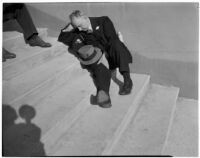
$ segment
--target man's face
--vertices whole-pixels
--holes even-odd
[[[87,22],[86,18],[82,17],[74,17],[72,22],[75,27],[76,27],[81,31],[88,31],[89,27],[88,20]]]

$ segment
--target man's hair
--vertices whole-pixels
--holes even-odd
[[[76,10],[72,12],[69,16],[70,20],[73,21],[71,20],[75,17],[79,17],[83,16],[83,14],[80,10]]]

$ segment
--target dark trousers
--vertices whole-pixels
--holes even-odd
[[[116,39],[111,41],[108,48],[106,57],[108,61],[109,65],[109,69],[114,69],[119,68],[119,72],[122,74],[124,72],[130,72],[129,67],[129,63],[132,63],[132,56],[130,52],[126,46],[118,39]]]
[[[33,35],[38,33],[33,22],[28,10],[27,9],[26,5],[22,3],[4,3],[3,6],[3,22],[7,22],[5,21],[12,19],[16,19],[19,24],[23,30],[24,36],[24,37],[26,40],[32,36]]]
[[[81,65],[83,69],[87,69],[89,71],[95,85],[97,89],[97,93],[99,90],[103,90],[109,94],[109,91],[111,79],[111,73],[109,69],[104,65],[101,62],[100,64],[94,63],[96,64],[86,65]]]

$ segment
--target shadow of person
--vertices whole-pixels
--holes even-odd
[[[35,117],[36,113],[33,107],[26,105],[21,106],[19,110],[19,114],[24,120],[25,118],[25,123],[23,123],[15,124],[14,122],[17,118],[18,117],[14,117],[14,109],[7,105],[5,108],[3,104],[3,116],[6,118],[2,120],[4,121],[2,122],[9,122],[9,125],[5,125],[3,126],[7,128],[4,128],[3,133],[3,155],[6,156],[19,156],[17,157],[26,156],[45,156],[44,145],[40,141],[41,135],[41,129],[34,124],[30,121]],[[13,116],[12,122],[11,124],[11,120],[7,121],[8,119],[6,115],[9,112],[11,116]],[[13,110],[8,110],[8,109],[12,109]],[[10,113],[12,112],[13,114]]]
[[[18,117],[16,112],[15,109],[8,105],[4,104],[3,103],[2,110],[2,130],[4,131],[8,128],[14,125],[14,122],[17,118]]]

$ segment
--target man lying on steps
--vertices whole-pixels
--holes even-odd
[[[129,65],[132,61],[132,57],[130,53],[126,47],[119,39],[116,32],[114,27],[111,21],[108,17],[87,17],[81,12],[77,10],[70,14],[69,18],[70,18],[71,23],[68,24],[61,32],[58,39],[60,41],[74,49],[77,53],[73,53],[80,59],[79,54],[80,56],[80,48],[84,45],[92,45],[93,47],[101,49],[101,54],[104,54],[109,64],[109,70],[105,65],[101,63],[99,65],[99,58],[96,59],[94,63],[90,64],[85,64],[81,63],[82,67],[87,69],[90,72],[97,90],[97,101],[101,107],[109,107],[111,106],[109,94],[109,90],[111,77],[111,72],[115,71],[117,67],[124,78],[124,83],[122,88],[119,92],[120,95],[126,95],[131,93],[132,87],[132,81],[130,77]],[[83,50],[87,49],[92,52],[93,48],[89,48],[92,46],[88,46],[85,48],[84,46]],[[93,51],[95,52],[91,53],[92,57],[96,55],[98,51]],[[99,98],[107,98],[101,102]],[[107,97],[101,97],[105,95]]]

